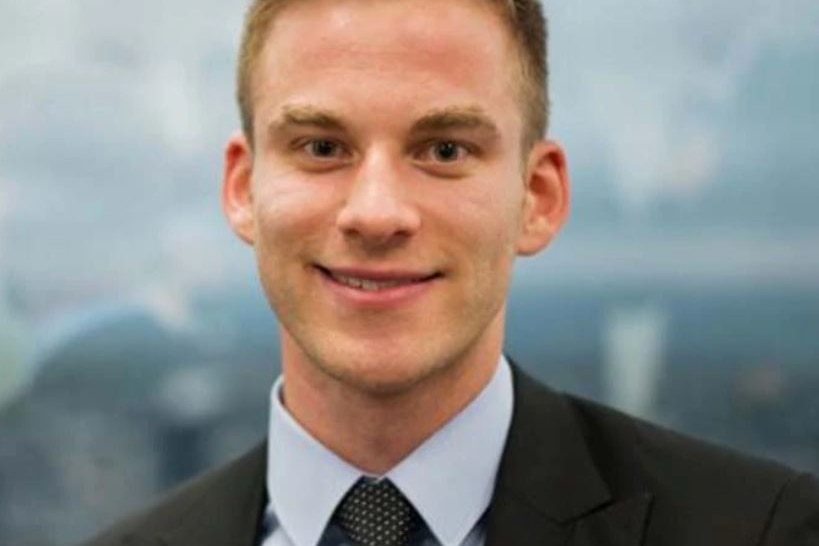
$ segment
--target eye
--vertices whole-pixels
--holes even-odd
[[[303,150],[311,156],[320,159],[334,159],[340,157],[343,153],[343,149],[339,143],[328,139],[313,139],[303,145]]]
[[[300,138],[296,138],[288,144],[288,152],[295,165],[308,172],[326,172],[347,166],[354,158],[354,152],[345,141],[333,137],[322,135],[308,135]]]
[[[449,164],[463,161],[469,157],[473,152],[469,147],[456,141],[443,140],[441,141],[434,141],[426,144],[417,155],[417,159],[427,162],[443,164]]]
[[[442,162],[450,162],[458,160],[465,152],[463,147],[454,142],[448,141],[433,144],[432,154],[435,160]]]

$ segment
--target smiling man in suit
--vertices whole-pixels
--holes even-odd
[[[256,0],[248,13],[240,58],[238,91],[243,127],[227,144],[222,199],[224,212],[234,231],[255,250],[261,284],[280,324],[282,376],[272,388],[269,440],[246,456],[181,488],[154,508],[123,523],[90,544],[231,546],[400,545],[579,545],[722,546],[819,544],[819,488],[814,478],[690,440],[585,401],[552,392],[519,372],[502,354],[506,300],[514,259],[543,250],[562,227],[569,211],[569,183],[563,149],[544,137],[547,118],[545,22],[536,0]]]

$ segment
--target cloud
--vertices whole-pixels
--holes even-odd
[[[622,229],[601,235],[580,235],[566,238],[538,259],[518,261],[515,286],[522,291],[552,286],[587,286],[612,290],[626,288],[650,289],[660,287],[697,287],[720,286],[726,287],[757,286],[797,287],[814,290],[819,286],[819,254],[806,250],[816,248],[819,243],[819,230],[805,231],[787,238],[731,229],[699,231],[691,230],[675,233],[649,232],[637,226],[630,229]]]
[[[731,102],[748,84],[748,73],[765,52],[818,44],[819,4],[810,0],[771,3],[763,0],[680,1],[674,0],[623,2],[600,0],[589,3],[551,2],[547,9],[551,16],[555,127],[577,151],[572,155],[582,163],[602,162],[612,174],[623,209],[639,216],[664,196],[678,199],[699,194],[716,181],[726,129],[710,118],[710,112]]]
[[[185,294],[209,284],[216,273],[237,263],[230,247],[223,252],[190,252],[194,249],[224,247],[230,236],[217,212],[222,140],[238,122],[233,101],[233,63],[243,9],[234,3],[207,0],[168,3],[154,0],[121,4],[94,0],[33,1],[4,3],[0,9],[0,201],[5,211],[0,243],[10,257],[1,272],[14,279],[30,312],[41,314],[81,300],[151,294],[150,301],[166,301],[157,308],[180,309],[155,294]],[[168,241],[178,239],[180,230],[187,234],[169,258]],[[179,227],[194,221],[214,228]]]
[[[3,178],[0,178],[0,259],[2,256],[3,229],[4,221],[9,212],[11,206],[10,183],[4,183]],[[0,263],[2,263],[1,258]]]
[[[0,5],[0,68],[0,83],[10,75],[37,67],[60,62],[74,55],[76,43],[75,39],[78,15],[76,2],[66,1],[39,0],[13,0]]]

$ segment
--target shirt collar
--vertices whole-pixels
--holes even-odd
[[[491,502],[496,475],[512,416],[513,397],[511,372],[506,359],[502,357],[491,380],[479,395],[440,429],[385,475],[400,489],[418,511],[441,544],[445,546],[461,544]],[[317,545],[338,503],[349,489],[364,473],[337,456],[314,438],[298,424],[281,403],[282,377],[272,387],[268,450],[267,486],[269,497],[269,507],[281,527],[297,546]]]
[[[266,481],[269,499],[268,510],[272,511],[278,523],[296,546],[312,546],[317,544],[339,501],[361,475],[360,471],[336,455],[320,443],[298,424],[281,402],[282,376],[272,386],[268,447],[267,477]]]
[[[394,468],[387,475],[412,503],[442,545],[460,545],[486,510],[492,499],[497,471],[511,421],[513,406],[513,391],[511,373],[508,363],[502,358],[491,381],[472,402]]]

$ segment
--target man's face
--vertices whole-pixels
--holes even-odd
[[[535,252],[547,242],[549,234],[532,235],[525,226],[535,207],[527,181],[534,162],[521,148],[522,123],[513,49],[499,17],[475,1],[403,0],[314,0],[289,6],[276,19],[255,75],[254,151],[241,139],[229,145],[225,192],[228,214],[237,232],[255,248],[262,285],[282,327],[283,366],[316,372],[370,392],[392,392],[410,387],[439,371],[489,352],[496,355],[502,340],[504,307],[514,255]]]

